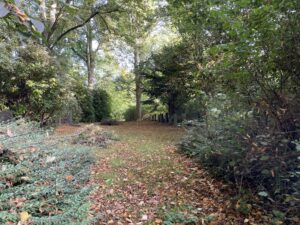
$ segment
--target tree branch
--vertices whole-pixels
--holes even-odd
[[[109,33],[111,34],[111,31],[107,22],[103,16],[101,14],[100,16],[106,27]]]
[[[50,47],[50,50],[52,50],[59,41],[65,36],[69,33],[79,28],[84,26],[86,24],[93,18],[99,14],[106,14],[118,11],[118,9],[112,9],[112,10],[104,12],[98,11],[93,12],[86,20],[79,24],[75,26],[68,29],[59,36],[53,43]]]
[[[87,62],[87,58],[83,55],[79,53],[76,49],[72,47],[73,48],[71,48],[74,53],[80,58],[84,61]]]
[[[58,21],[63,12],[63,10],[65,6],[62,6],[57,14],[55,18],[55,20],[50,29],[50,31],[47,36],[47,41],[48,43],[52,35],[56,29],[58,24]]]
[[[57,14],[55,18],[55,20],[50,29],[50,31],[47,36],[47,41],[49,44],[49,41],[54,32],[57,28],[58,24],[58,22],[61,16],[63,15],[64,11],[63,11],[66,5],[71,3],[71,0],[66,0],[66,3],[60,8],[58,13]]]

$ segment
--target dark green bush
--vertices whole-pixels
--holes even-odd
[[[93,92],[86,87],[82,86],[77,86],[75,92],[76,90],[76,93],[75,98],[76,98],[78,102],[82,112],[81,117],[81,121],[84,122],[94,122],[95,120],[95,112],[93,104]]]
[[[81,121],[84,122],[101,122],[103,119],[110,118],[111,108],[111,100],[109,95],[105,90],[99,89],[90,90],[90,89],[82,85],[77,85],[75,89],[76,94],[75,97],[77,100],[81,109]]]
[[[134,106],[130,106],[132,107],[129,107],[126,111],[124,115],[125,120],[128,121],[132,121],[136,120],[136,107]]]
[[[100,122],[104,119],[110,118],[111,108],[111,100],[109,94],[104,90],[99,89],[95,89],[94,91],[93,89],[93,104],[95,116],[95,121]]]
[[[65,93],[60,82],[54,60],[48,53],[46,49],[38,44],[30,41],[21,45],[13,38],[7,38],[5,33],[4,36],[0,32],[0,40],[5,39],[1,42],[0,49],[1,53],[0,62],[0,108],[7,108],[14,111],[17,116],[27,116],[42,123],[46,123],[62,107]]]
[[[261,198],[265,205],[269,205],[271,209],[276,204],[278,210],[286,213],[286,220],[291,217],[297,214],[299,210],[300,186],[300,173],[299,169],[300,159],[300,147],[299,140],[295,140],[287,133],[277,131],[266,126],[262,126],[261,122],[255,118],[253,111],[248,112],[229,102],[225,99],[221,101],[214,99],[214,103],[207,106],[207,115],[204,122],[196,125],[181,142],[180,148],[183,152],[196,159],[213,174],[230,182],[235,183],[237,187],[249,188]]]
[[[82,110],[77,100],[74,96],[70,95],[65,98],[63,107],[62,108],[55,116],[53,119],[53,122],[57,122],[66,123],[64,122],[71,123],[75,123],[75,124],[81,121],[82,115]]]

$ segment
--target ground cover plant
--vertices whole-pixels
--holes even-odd
[[[91,224],[93,218],[89,216],[89,209],[90,205],[87,196],[91,190],[91,186],[87,183],[89,179],[89,168],[93,160],[93,152],[90,148],[79,145],[72,145],[68,144],[68,138],[64,136],[59,138],[49,138],[51,131],[39,128],[37,123],[20,120],[0,124],[0,140],[1,144],[0,153],[0,224],[16,224],[22,220],[22,224]]]

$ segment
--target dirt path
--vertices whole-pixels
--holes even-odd
[[[177,153],[174,145],[184,133],[181,129],[148,122],[144,122],[138,125],[134,123],[128,123],[118,126],[104,127],[119,136],[120,140],[104,150],[100,150],[98,154],[99,160],[92,169],[93,178],[92,182],[98,187],[91,197],[93,203],[92,208],[99,218],[98,224],[214,224],[256,224],[252,216],[239,216],[230,198],[221,191],[229,188],[224,185],[210,178],[206,172],[200,169],[193,162],[182,155]]]

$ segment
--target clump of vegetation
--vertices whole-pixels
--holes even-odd
[[[132,106],[130,107],[125,111],[124,116],[126,121],[132,121],[136,120],[136,111],[135,106]]]
[[[29,116],[33,119],[45,123],[56,113],[60,110],[64,99],[64,95],[55,66],[55,63],[44,47],[40,46],[33,42],[26,43],[26,49],[23,45],[18,45],[18,40],[15,39],[4,41],[5,39],[1,31],[0,36],[0,40],[2,40],[0,47],[2,54],[0,61],[0,97],[2,100],[2,105],[14,111],[16,116]],[[14,55],[13,59],[10,57]],[[16,47],[11,47],[16,45]]]
[[[93,92],[93,105],[95,113],[95,121],[98,122],[102,121],[104,119],[110,118],[111,110],[111,100],[109,94],[104,90],[98,89],[94,89]]]
[[[109,125],[110,126],[114,125],[118,125],[121,123],[115,119],[102,119],[101,121],[101,125]]]
[[[207,112],[202,122],[197,122],[180,144],[181,151],[196,159],[213,174],[218,177],[226,180],[235,184],[239,193],[237,194],[242,194],[244,188],[249,188],[260,198],[264,205],[273,208],[274,204],[278,206],[277,210],[282,211],[285,219],[292,218],[297,214],[298,206],[300,177],[299,173],[300,145],[288,133],[280,132],[276,132],[269,127],[262,127],[260,123],[256,120],[254,112],[250,111],[237,110],[237,104],[232,104],[225,95],[219,94],[207,104]],[[239,208],[242,212],[249,211]]]
[[[73,138],[73,139],[72,143],[77,144],[89,146],[95,146],[104,148],[106,147],[114,141],[119,139],[113,134],[113,133],[105,131],[100,127],[95,125],[88,125],[77,137]]]
[[[198,218],[196,216],[187,214],[180,212],[170,212],[168,213],[167,213],[164,219],[163,224],[164,225],[182,224],[187,225],[196,225],[198,221]]]
[[[106,91],[101,89],[95,89],[91,90],[88,88],[81,85],[79,85],[78,87],[77,85],[75,92],[76,92],[75,97],[79,103],[82,112],[81,119],[82,122],[100,122],[104,119],[110,118],[111,110],[111,101],[110,97]]]
[[[93,219],[88,215],[90,206],[87,196],[90,192],[92,188],[88,185],[89,175],[89,168],[93,161],[93,153],[89,148],[82,146],[77,146],[66,144],[64,138],[60,139],[47,138],[49,131],[41,129],[36,123],[20,120],[0,125],[1,132],[0,137],[1,146],[0,157],[0,223],[3,224],[23,222],[30,222],[34,224],[91,224]]]

